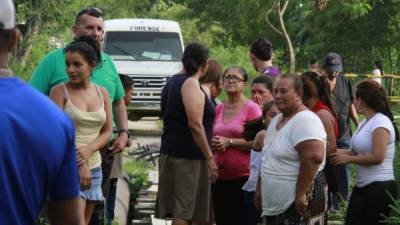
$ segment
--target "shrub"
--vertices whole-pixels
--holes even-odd
[[[136,202],[137,195],[140,190],[146,188],[150,186],[150,182],[148,180],[148,171],[154,167],[148,162],[143,160],[130,160],[126,162],[125,162],[123,167],[124,171],[128,173],[130,179],[129,183],[130,195],[130,208],[128,216],[128,221],[130,221],[133,217],[134,219],[134,209]]]
[[[400,199],[396,199],[393,197],[388,193],[393,201],[393,202],[390,206],[392,210],[391,213],[391,215],[384,220],[385,224],[392,225],[396,225],[400,224]]]

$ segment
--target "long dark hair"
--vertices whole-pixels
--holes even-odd
[[[309,78],[312,83],[314,84],[317,89],[318,95],[322,102],[323,101],[333,112],[337,117],[336,108],[331,98],[331,93],[329,87],[328,78],[324,74],[320,74],[316,72],[312,71],[308,71],[301,74],[301,78],[303,82],[303,98],[308,98],[312,97],[312,93],[310,93],[310,89],[305,81],[306,78]]]
[[[200,76],[199,82],[203,84],[204,83],[211,83],[219,87],[220,82],[222,79],[223,74],[223,70],[221,65],[217,60],[213,59],[209,59],[208,62],[208,69],[205,75],[201,77]]]
[[[97,41],[91,37],[87,36],[82,36],[69,43],[67,46],[64,50],[65,53],[70,52],[79,52],[85,59],[89,64],[95,63],[94,66],[98,66],[101,62],[101,52],[100,47]]]
[[[185,70],[189,76],[193,76],[199,69],[202,66],[206,63],[207,63],[208,57],[209,52],[207,47],[202,44],[198,43],[191,43],[186,46],[186,47],[183,54],[182,59],[183,66]]]
[[[275,103],[273,102],[275,101],[271,101],[264,104],[262,110],[262,116],[254,120],[249,121],[245,123],[244,128],[243,135],[245,140],[248,141],[254,140],[255,137],[258,132],[264,129],[266,129],[266,125],[264,123],[263,119],[268,111],[270,110]]]
[[[392,122],[395,130],[396,140],[399,141],[399,134],[398,129],[395,122],[394,117],[390,108],[389,102],[384,89],[380,84],[373,80],[365,80],[356,85],[356,97],[361,99],[367,106],[375,111],[383,114],[389,118]]]

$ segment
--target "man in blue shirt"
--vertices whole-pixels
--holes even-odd
[[[27,225],[36,223],[45,202],[49,201],[48,214],[51,224],[74,225],[80,224],[79,203],[79,186],[74,139],[74,132],[73,125],[61,110],[46,97],[17,78],[13,77],[13,73],[8,68],[8,55],[16,46],[19,34],[15,27],[15,10],[12,0],[0,0],[0,7],[0,142],[0,224]]]

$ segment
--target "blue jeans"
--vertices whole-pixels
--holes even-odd
[[[348,165],[338,165],[340,166],[336,166],[336,175],[338,178],[339,183],[338,188],[342,198],[346,200],[348,200],[349,194],[348,188],[349,189],[350,178],[349,174],[350,174]],[[337,144],[337,148],[342,149],[350,149],[350,145],[349,140],[348,141],[338,142]]]

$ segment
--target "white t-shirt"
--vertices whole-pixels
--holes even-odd
[[[261,161],[261,152],[254,151],[252,148],[251,152],[250,161],[250,173],[249,177],[247,181],[242,188],[244,190],[250,192],[254,192],[256,189],[256,187],[260,171]]]
[[[382,76],[381,71],[377,68],[372,71],[373,75],[378,76]],[[381,83],[381,77],[374,77],[373,80],[377,81],[380,85]]]
[[[360,155],[364,155],[368,154],[372,152],[372,141],[373,131],[378,128],[384,128],[388,130],[390,134],[389,141],[386,152],[385,157],[383,162],[377,165],[366,166],[356,165],[356,187],[363,187],[373,182],[377,181],[381,181],[394,180],[393,165],[394,156],[395,150],[395,134],[393,125],[389,118],[381,113],[376,113],[373,117],[368,120],[364,120],[358,127],[356,131],[351,140],[351,146],[353,151]]]
[[[326,147],[326,134],[322,123],[318,116],[309,110],[296,113],[280,130],[276,131],[276,124],[282,119],[282,114],[279,114],[272,119],[268,128],[264,143],[262,154],[261,174],[262,202],[262,206],[263,210],[262,215],[272,216],[277,215],[287,210],[294,201],[297,179],[300,165],[298,152],[295,148],[296,145],[307,140],[318,140],[323,142]],[[325,163],[325,154],[323,162],[319,167],[319,171],[323,170]]]

